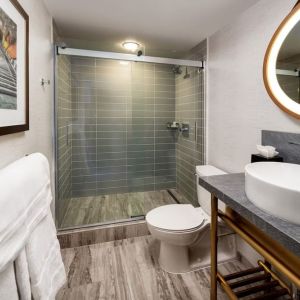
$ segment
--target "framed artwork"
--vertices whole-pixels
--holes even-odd
[[[29,17],[19,3],[15,0],[0,0],[0,135],[9,134],[29,130],[29,59],[28,46],[29,24]]]

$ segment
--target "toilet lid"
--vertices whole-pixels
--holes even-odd
[[[172,204],[170,205],[166,205],[158,207],[150,211],[146,216],[146,221],[151,225],[158,228],[166,230],[176,231],[180,231],[189,230],[200,226],[203,222],[204,218],[192,205],[188,204]]]

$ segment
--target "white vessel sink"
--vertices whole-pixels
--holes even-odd
[[[248,199],[254,204],[261,209],[272,215],[293,223],[300,225],[300,165],[286,163],[272,162],[260,162],[246,165],[245,170],[245,189]]]

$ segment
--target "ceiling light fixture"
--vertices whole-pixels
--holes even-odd
[[[127,41],[122,43],[123,48],[125,48],[125,49],[133,52],[137,50],[140,46],[140,44],[136,42],[131,41]]]

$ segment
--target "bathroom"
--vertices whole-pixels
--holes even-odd
[[[3,0],[0,4],[1,49],[0,104],[0,293],[0,299],[283,299],[300,299],[300,223],[298,219],[300,146],[299,63],[290,59],[295,53],[299,34],[300,4],[295,0],[218,0],[192,1],[177,0],[155,1],[59,0]]]

